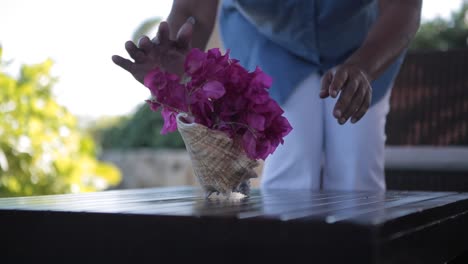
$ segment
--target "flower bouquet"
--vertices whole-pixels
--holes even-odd
[[[237,60],[229,58],[229,51],[223,56],[217,48],[204,52],[198,49],[192,49],[186,57],[184,68],[185,74],[181,77],[161,70],[157,68],[149,72],[144,79],[144,85],[150,89],[152,97],[147,102],[153,111],[161,111],[164,121],[161,135],[178,130],[184,141],[192,162],[194,173],[208,198],[214,191],[228,196],[233,192],[240,192],[248,196],[249,188],[249,179],[257,176],[254,170],[258,159],[264,159],[275,150],[292,128],[286,118],[282,116],[283,110],[269,95],[267,90],[271,85],[272,79],[257,67],[255,71],[249,72],[241,66]]]

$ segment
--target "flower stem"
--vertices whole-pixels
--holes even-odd
[[[183,111],[177,108],[160,102],[154,97],[153,97],[149,100],[152,102],[156,103],[160,105],[164,108],[165,107],[172,109],[174,112],[181,113],[186,113],[186,111]],[[188,112],[187,114],[189,114]]]
[[[257,138],[257,131],[248,125],[242,123],[236,122],[229,122],[221,121],[223,122],[219,122],[221,123],[217,125],[219,126],[221,124],[225,124],[234,126],[235,125],[244,127],[251,132],[254,137]]]

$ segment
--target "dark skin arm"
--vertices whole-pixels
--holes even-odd
[[[333,114],[340,124],[344,124],[350,117],[353,124],[358,121],[364,116],[370,105],[371,101],[372,89],[370,83],[378,77],[401,53],[407,47],[419,28],[422,0],[379,0],[379,17],[371,29],[361,47],[354,52],[344,63],[336,67],[335,72],[331,70],[324,74],[322,81],[322,86],[320,94],[320,98],[326,98],[330,96],[334,98],[339,97],[334,109]]]
[[[193,33],[192,46],[199,49],[204,50],[213,30],[216,19],[218,4],[218,0],[204,0],[200,1],[192,0],[175,0],[167,20],[171,32],[170,36],[171,40],[176,38],[176,33],[179,29],[189,17],[193,17],[196,22]]]

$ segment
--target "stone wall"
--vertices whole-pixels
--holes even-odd
[[[124,151],[116,150],[110,150],[104,151],[100,157],[100,160],[114,164],[122,171],[122,181],[118,188],[128,189],[131,188],[141,188],[167,186],[190,185],[199,185],[196,179],[193,175],[190,158],[185,150],[170,150],[138,149],[136,150],[128,150]],[[252,186],[257,187],[259,179],[252,180]],[[261,165],[258,169],[259,176],[261,172]]]
[[[122,171],[122,181],[119,188],[140,188],[161,186],[192,185],[196,184],[196,180],[192,175],[192,170],[190,160],[188,154],[183,150],[164,150],[139,149],[122,151],[117,150],[105,151],[100,158],[101,160],[115,164]]]

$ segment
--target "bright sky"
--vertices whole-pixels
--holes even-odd
[[[128,74],[113,64],[110,57],[114,54],[125,55],[124,42],[131,38],[133,31],[146,19],[157,16],[165,19],[169,12],[172,0],[137,0],[127,1],[121,0],[107,1],[85,0],[78,1],[36,0],[2,0],[0,20],[0,43],[3,48],[4,59],[15,61],[9,72],[16,73],[20,63],[31,64],[41,62],[48,58],[54,59],[53,75],[60,79],[53,90],[59,102],[75,114],[83,117],[94,118],[105,115],[111,116],[129,113],[149,96],[148,90],[137,82]],[[463,0],[423,0],[423,19],[427,20],[437,16],[447,17],[460,6]]]

